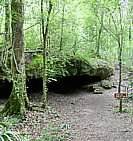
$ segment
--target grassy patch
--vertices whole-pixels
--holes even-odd
[[[3,141],[29,141],[28,138],[29,137],[25,137],[27,136],[21,134],[20,132],[16,132],[11,130],[13,126],[14,126],[20,122],[21,121],[21,117],[19,116],[13,116],[9,117],[1,117],[0,122],[0,126],[1,124],[0,129],[0,141],[2,140]]]
[[[1,118],[0,122],[4,124],[8,127],[11,127],[16,124],[20,122],[21,118],[22,117],[16,116],[13,116],[9,117],[5,117]]]
[[[55,125],[52,124],[48,126],[48,128],[43,130],[42,135],[40,138],[33,140],[36,141],[63,141],[67,140],[68,136],[67,130],[66,129],[64,130],[60,127],[55,126]]]
[[[133,116],[133,107],[130,106],[126,107],[128,106],[123,106],[122,111],[122,113],[127,113],[132,116]],[[116,108],[112,111],[115,113],[121,113],[119,111],[119,107]]]

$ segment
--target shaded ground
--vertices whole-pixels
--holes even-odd
[[[61,118],[60,121],[64,121],[68,123],[70,126],[70,141],[133,141],[133,125],[132,116],[128,113],[123,113],[121,114],[116,112],[118,109],[118,104],[119,106],[118,100],[113,99],[113,94],[116,90],[117,89],[112,89],[110,90],[106,90],[105,89],[104,94],[100,95],[96,94],[98,95],[93,94],[80,90],[73,92],[73,94],[67,95],[53,94],[49,96],[49,101],[50,105],[56,109],[60,115]],[[118,73],[115,74],[117,75],[113,78],[117,80],[118,80]],[[124,107],[129,108],[129,104],[124,104]],[[133,108],[132,105],[130,105],[130,108]]]
[[[78,91],[73,93],[73,95],[65,96],[54,94],[49,97],[49,101],[50,105],[56,109],[60,114],[61,120],[65,121],[70,125],[71,141],[129,141],[127,140],[132,141],[133,139],[133,128],[132,119],[128,114],[124,113],[123,114],[117,113],[114,111],[118,108],[115,107],[118,105],[117,101],[113,98],[112,94],[114,90],[109,90],[104,92],[104,94],[100,95],[89,94],[89,93],[82,91]]]
[[[46,112],[28,112],[26,117],[20,123],[15,126],[13,130],[18,131],[24,134],[28,134],[28,135],[32,136],[32,141],[33,141],[33,139],[40,136],[43,130],[41,130],[48,127],[48,126],[51,122],[56,125],[64,129],[59,132],[63,133],[65,128],[69,133],[69,137],[68,141],[133,141],[133,123],[132,116],[128,113],[123,113],[121,114],[116,112],[118,109],[118,101],[113,98],[113,93],[117,89],[105,90],[103,94],[99,95],[100,94],[93,94],[88,92],[81,89],[73,91],[67,94],[61,94],[49,93],[48,99],[49,105],[52,109],[53,110],[50,109]],[[33,92],[32,97],[34,97],[34,102],[39,102],[40,93],[34,93]],[[125,107],[129,106],[129,104],[124,104]],[[130,106],[130,108],[133,108],[131,105]]]

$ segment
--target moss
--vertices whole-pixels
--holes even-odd
[[[28,104],[27,101],[28,103],[26,96],[27,96],[26,94],[25,79],[23,75],[21,74],[15,74],[13,80],[14,80],[13,83],[13,87],[12,92],[4,108],[1,113],[6,116],[7,115],[14,115],[12,114],[22,115],[26,112],[26,108]]]
[[[43,56],[42,55],[39,55],[35,56],[32,60],[30,64],[26,64],[26,75],[29,77],[33,77],[38,78],[43,76]]]
[[[52,59],[48,59],[47,62],[47,72],[48,78],[55,78],[59,77],[64,76],[67,74],[67,70],[65,69],[66,67],[65,60],[62,60],[58,58],[50,58]],[[39,78],[43,77],[43,56],[41,55],[36,55],[32,60],[30,64],[26,64],[26,75],[30,78]]]
[[[106,78],[113,73],[113,69],[108,62],[105,61],[101,59],[91,58],[87,59],[78,57],[66,56],[68,57],[60,58],[53,58],[53,57],[47,60],[47,73],[48,79],[50,78],[54,78],[56,79],[68,76],[84,75],[93,76],[100,76],[102,80]],[[31,63],[26,65],[26,73],[28,77],[32,77],[39,78],[43,76],[43,59],[42,55],[38,55],[33,58]]]

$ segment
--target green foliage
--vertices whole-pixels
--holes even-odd
[[[46,129],[44,129],[43,134],[41,137],[33,141],[63,141],[67,140],[68,136],[66,131],[64,131],[59,127],[54,126],[56,125],[48,125],[50,126]]]
[[[54,57],[48,58],[47,63],[47,73],[48,81],[54,80],[55,81],[56,79],[68,76],[83,75],[91,75],[89,76],[97,75],[101,75],[102,79],[107,77],[108,75],[113,73],[113,68],[111,64],[106,61],[102,59],[90,57],[87,56],[87,53],[82,53],[81,51],[79,55],[78,52],[75,56],[67,55],[56,57]],[[34,57],[32,62],[31,63],[26,65],[26,67],[27,75],[30,77],[37,77],[35,78],[42,77],[43,75],[43,60],[41,55],[38,55]],[[92,56],[94,55],[89,55]]]
[[[66,67],[66,63],[67,63],[69,59],[65,57],[61,57],[59,58],[55,57],[51,57],[51,58],[47,60],[47,72],[48,78],[53,78],[65,76],[67,73]],[[26,65],[26,72],[29,77],[42,77],[43,75],[43,56],[41,55],[37,55],[33,58],[31,63]]]
[[[59,58],[55,57],[54,58],[52,57],[53,58],[49,59],[47,63],[48,67],[48,74],[49,78],[55,78],[58,77],[56,78],[66,76],[67,74],[68,73],[66,68],[67,66],[66,65],[68,61],[69,63],[69,55],[68,57],[66,56],[60,56]]]
[[[101,59],[109,61],[111,63],[116,61],[118,52],[117,47],[118,45],[116,39],[117,32],[114,23],[115,20],[117,26],[118,32],[120,28],[119,25],[119,18],[118,1],[100,0],[89,0],[83,1],[77,0],[79,1],[64,0],[66,1],[53,0],[53,10],[51,16],[49,28],[49,33],[48,37],[47,50],[49,52],[48,63],[48,75],[52,76],[68,73],[63,71],[65,66],[65,64],[67,57],[67,53],[70,56],[76,54],[82,58],[86,58],[88,59],[92,57],[97,57],[96,51],[98,47],[100,48],[99,55]],[[30,27],[29,20],[34,26],[25,31],[26,50],[35,50],[41,47],[40,26],[39,24],[40,16],[38,8],[40,3],[36,0],[37,1],[26,1],[25,7],[27,8],[25,21],[28,21],[25,25],[26,27]],[[128,29],[129,25],[128,22],[124,22],[126,29],[124,32],[125,43],[123,51],[123,59],[126,63],[130,64],[128,56],[132,57],[131,48],[128,43]],[[63,35],[61,35],[62,22],[62,10],[64,3],[65,5],[64,19],[63,30],[64,30]],[[101,25],[101,20],[103,16],[103,26],[100,37],[99,39],[99,33]],[[46,5],[44,15],[45,22],[46,22],[47,12],[47,3]],[[61,36],[62,36],[62,51],[60,51],[60,44]],[[57,63],[57,68],[53,65]],[[55,67],[54,70],[50,68]],[[58,63],[59,62],[62,64],[58,65]],[[129,14],[130,18],[132,14]],[[62,70],[58,70],[59,67]],[[99,46],[97,45],[99,41]],[[33,9],[34,6],[34,11]],[[62,60],[64,61],[59,61]]]
[[[38,35],[39,33],[35,31],[38,31],[39,29],[38,23],[35,27],[30,29],[26,31],[25,37],[26,49],[29,50],[37,50],[35,49],[40,48],[41,45],[40,40]]]
[[[33,76],[37,78],[38,77],[42,77],[43,75],[43,56],[41,55],[36,55],[31,61],[30,59],[31,63],[27,64],[26,65],[26,72],[27,76],[32,77],[33,77]]]
[[[120,25],[121,19],[120,21],[119,7],[118,1],[102,0],[74,0],[76,1],[68,0],[63,1],[59,0],[52,0],[53,7],[50,19],[49,30],[47,40],[47,45],[46,50],[47,54],[47,70],[48,80],[53,79],[64,76],[75,75],[77,72],[77,67],[80,65],[75,66],[72,62],[79,60],[91,65],[96,68],[99,64],[97,63],[101,62],[104,64],[104,60],[108,61],[112,66],[112,63],[117,62],[119,50],[117,49],[119,36],[121,34]],[[24,26],[25,42],[25,46],[26,50],[36,50],[42,48],[41,22],[40,5],[40,0],[25,0],[24,3],[25,9]],[[132,59],[133,61],[132,36],[129,42],[129,27],[132,26],[132,6],[131,1],[129,7],[125,10],[129,11],[127,16],[122,19],[122,25],[124,30],[122,31],[123,35],[124,44],[123,45],[123,59],[125,64],[132,69],[133,64]],[[29,64],[26,64],[26,72],[28,77],[43,77],[43,59],[41,55],[36,55]],[[0,0],[0,33],[4,32],[5,15],[4,4],[5,0]],[[48,0],[44,1],[44,11],[43,15],[44,21],[46,26],[47,13],[48,7]],[[0,35],[0,48],[4,47],[4,35]],[[64,7],[64,22],[62,25],[62,21],[63,5]],[[60,47],[61,37],[62,39],[62,47],[60,51]],[[63,27],[63,34],[60,33]],[[17,94],[21,92],[17,89]],[[96,52],[99,47],[99,53]],[[131,36],[133,32],[131,29]]]
[[[129,69],[130,72],[133,72],[133,66],[130,66]]]
[[[8,127],[4,124],[2,123],[0,123],[0,141],[22,141],[20,137],[14,132],[13,132],[6,128]]]
[[[30,138],[26,136],[21,134],[21,133],[10,130],[13,128],[11,127],[16,127],[14,126],[21,122],[22,116],[14,116],[16,115],[13,116],[1,117],[0,122],[0,136],[2,136],[2,139],[4,136],[4,141],[30,141],[27,139]],[[0,139],[0,141],[3,141],[1,138]],[[8,138],[9,140],[6,139]]]
[[[2,124],[8,126],[6,127],[11,127],[16,124],[20,122],[21,118],[20,116],[12,116],[10,117],[5,117],[0,121]]]
[[[3,40],[0,36],[0,49],[2,49],[4,45]]]

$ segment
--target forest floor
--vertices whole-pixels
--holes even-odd
[[[119,101],[113,98],[113,93],[117,90],[114,88],[109,90],[105,90],[103,94],[93,94],[81,89],[73,91],[67,94],[61,94],[49,93],[48,100],[49,106],[51,107],[47,112],[33,111],[27,113],[26,117],[21,120],[21,122],[15,125],[13,130],[18,131],[21,133],[30,135],[32,139],[30,140],[33,141],[37,137],[39,137],[42,133],[43,129],[48,129],[50,125],[53,129],[49,131],[44,131],[45,136],[42,141],[74,141],[133,141],[133,120],[132,111],[128,112],[119,113],[118,110]],[[56,129],[56,136],[61,136],[54,139],[54,136],[51,140],[46,137],[46,133],[49,137],[50,132],[55,128],[53,127],[59,127],[59,130]],[[131,103],[124,103],[124,107],[127,111],[133,108]],[[39,92],[32,95],[34,98],[34,102],[38,102]],[[65,137],[66,134],[69,138],[65,139],[64,135]]]
[[[116,89],[111,89],[113,90],[107,90],[101,95],[90,94],[84,91],[78,91],[73,93],[73,95],[65,96],[54,94],[50,96],[49,101],[50,105],[56,109],[60,115],[60,121],[64,121],[70,125],[70,134],[71,138],[70,141],[133,141],[133,123],[132,118],[129,113],[123,113],[121,114],[117,112],[118,110],[118,101],[114,99],[112,95],[115,90]],[[125,104],[124,103],[124,107],[129,107],[129,105]]]

